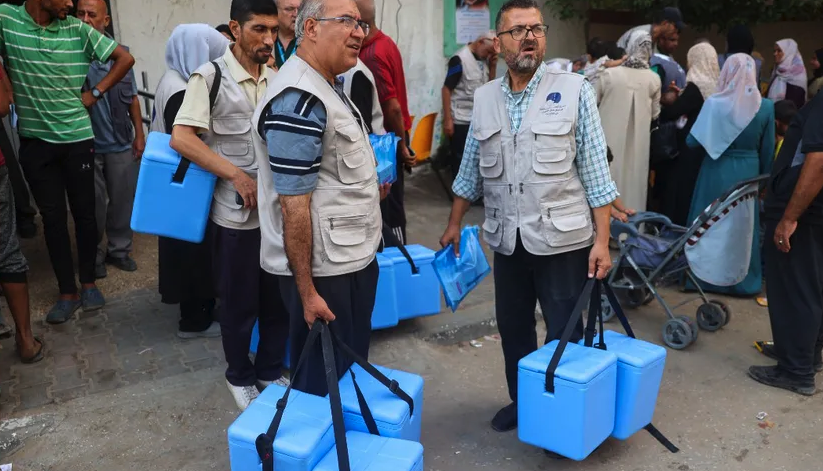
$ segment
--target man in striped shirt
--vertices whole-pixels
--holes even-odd
[[[131,69],[134,59],[127,51],[86,24],[68,14],[73,5],[72,0],[29,0],[21,6],[0,5],[0,50],[12,81],[20,141],[20,161],[34,197],[42,215],[47,246],[60,291],[59,299],[47,316],[49,323],[65,323],[81,307],[86,311],[100,309],[106,302],[95,284],[95,263],[97,243],[95,204],[93,134],[88,108],[94,104]],[[91,90],[80,94],[92,60],[113,61],[110,73]],[[78,297],[67,222],[66,195],[75,221],[81,291]]]

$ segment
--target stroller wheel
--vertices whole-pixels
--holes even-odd
[[[720,307],[724,312],[726,317],[725,318],[725,324],[723,325],[727,325],[730,321],[732,316],[732,312],[730,306],[723,302],[718,300],[710,300],[710,303],[714,304]]]
[[[678,318],[674,318],[668,320],[663,327],[663,339],[665,344],[671,348],[676,350],[680,350],[684,349],[692,343],[694,336],[691,328],[689,324],[683,320]]]
[[[727,324],[727,317],[726,313],[720,306],[712,302],[700,305],[697,310],[697,321],[699,326],[704,330],[711,332],[717,331],[725,325]]]
[[[605,294],[601,294],[601,314],[603,322],[607,322],[611,320],[615,316],[615,312],[608,298]]]
[[[627,305],[632,308],[637,308],[641,306],[649,303],[653,298],[649,289],[645,288],[640,288],[628,290],[624,291],[624,299]]]
[[[692,342],[696,341],[699,333],[699,329],[697,325],[694,320],[689,317],[685,315],[681,315],[676,318],[682,320],[688,324],[691,330],[692,338]]]

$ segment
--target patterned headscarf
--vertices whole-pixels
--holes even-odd
[[[688,52],[687,57],[688,65],[687,82],[692,83],[699,88],[704,100],[716,92],[720,73],[718,62],[718,57],[716,51],[712,45],[708,43],[701,43],[692,47]]]
[[[706,100],[692,129],[691,134],[705,149],[712,159],[718,159],[753,120],[760,108],[762,101],[757,85],[755,60],[747,54],[737,53],[727,59],[721,72],[717,92]]]
[[[629,58],[622,64],[626,67],[637,69],[649,69],[649,64],[653,51],[652,39],[648,31],[642,30],[638,30],[631,33],[629,37],[626,51]]]
[[[786,98],[787,83],[801,88],[807,91],[807,74],[803,60],[799,52],[797,43],[791,39],[784,39],[776,42],[783,52],[783,59],[776,65],[772,74],[771,86],[769,90],[768,97],[774,101],[779,101]]]

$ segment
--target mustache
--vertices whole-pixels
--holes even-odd
[[[525,41],[521,42],[520,49],[521,51],[525,49],[530,47],[536,49],[538,48],[538,42],[533,40],[527,40],[529,41]]]

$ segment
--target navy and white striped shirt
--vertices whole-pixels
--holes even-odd
[[[290,196],[302,195],[313,192],[316,187],[323,153],[322,140],[327,121],[327,112],[322,102],[311,93],[296,89],[289,88],[273,99],[261,122],[261,135],[266,140],[269,157],[270,167],[274,176],[274,185],[278,194]],[[343,97],[342,82],[337,82],[334,87],[336,92]],[[342,98],[351,107],[353,106],[347,98]],[[359,120],[359,116],[354,112],[355,117]]]

